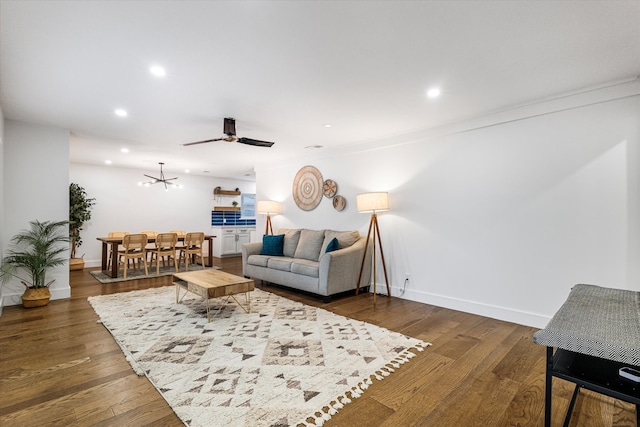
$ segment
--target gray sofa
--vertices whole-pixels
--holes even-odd
[[[295,229],[280,229],[275,235],[284,235],[281,255],[260,255],[271,250],[263,251],[263,242],[243,244],[242,249],[243,275],[247,277],[293,288],[319,295],[327,302],[332,295],[356,289],[359,274],[365,250],[366,237],[360,236],[359,231],[346,231]],[[360,285],[362,289],[369,286],[371,273],[371,245],[369,245]],[[267,237],[267,246],[273,241],[274,237]],[[327,252],[327,246],[331,249],[336,246],[335,238],[337,242],[337,249]]]

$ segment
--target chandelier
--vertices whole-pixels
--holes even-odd
[[[160,169],[160,177],[158,178],[145,174],[143,175],[153,180],[151,181],[143,182],[139,182],[138,185],[148,187],[153,184],[160,183],[164,184],[165,191],[167,191],[171,188],[182,188],[182,185],[180,185],[170,182],[179,178],[178,177],[170,178],[165,178],[163,171],[163,167],[164,163],[159,161]]]

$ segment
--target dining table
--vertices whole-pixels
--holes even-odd
[[[103,273],[110,277],[117,277],[118,273],[118,247],[123,243],[124,237],[98,237],[97,240],[102,242],[102,251],[101,268]],[[213,240],[217,236],[213,235],[205,235],[205,239],[208,243],[208,254],[206,258],[206,265],[212,266]],[[107,269],[108,263],[108,250],[110,245],[111,247],[111,268]],[[183,242],[185,238],[185,235],[178,235],[178,241]],[[148,243],[155,243],[155,238],[153,237],[148,237]]]

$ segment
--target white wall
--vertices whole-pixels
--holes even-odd
[[[136,232],[144,230],[167,231],[174,229],[209,232],[211,228],[211,213],[214,203],[213,189],[217,186],[232,190],[238,187],[242,193],[255,193],[256,183],[224,178],[198,176],[186,174],[166,174],[167,177],[178,177],[177,183],[182,184],[184,188],[165,191],[159,183],[148,187],[137,186],[138,182],[148,180],[143,175],[159,176],[159,170],[138,170],[108,166],[99,166],[71,163],[69,167],[69,183],[76,183],[85,188],[88,197],[96,199],[91,220],[85,224],[81,233],[83,244],[77,249],[78,256],[84,255],[85,267],[99,266],[101,262],[101,243],[95,238],[105,236],[111,231],[121,231]]]
[[[30,220],[49,221],[68,220],[68,185],[69,131],[64,129],[35,125],[6,119],[4,130],[3,188],[2,246],[6,249],[12,236],[21,230],[28,229]],[[68,264],[56,268],[47,276],[47,280],[56,279],[50,287],[52,299],[68,298],[70,294]],[[24,287],[15,279],[3,287],[4,305],[20,304]]]
[[[637,257],[639,242],[638,190],[640,107],[638,81],[630,85],[557,99],[457,125],[379,143],[372,142],[357,149],[347,149],[285,164],[257,167],[258,198],[283,201],[283,214],[274,218],[274,227],[357,229],[366,234],[369,216],[356,212],[355,194],[371,191],[390,191],[391,210],[378,216],[393,295],[400,296],[406,272],[411,278],[401,297],[543,328],[576,283],[590,283],[610,287],[639,290]],[[295,172],[308,163],[338,183],[338,193],[348,199],[347,209],[337,213],[325,197],[317,209],[307,212],[298,209],[290,195]],[[384,290],[383,275],[378,274],[378,290]]]
[[[4,205],[3,201],[4,187],[4,117],[3,112],[0,106],[0,254],[4,254],[4,244],[3,246],[4,238],[4,234],[3,230],[4,228]],[[2,314],[3,300],[2,290],[0,288],[0,315]]]

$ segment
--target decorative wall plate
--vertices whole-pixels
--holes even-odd
[[[305,166],[298,171],[294,179],[292,191],[294,201],[300,209],[307,211],[315,209],[321,201],[323,195],[322,191],[323,183],[322,175],[318,169],[312,166]]]
[[[325,197],[330,198],[334,197],[336,195],[337,191],[337,184],[334,180],[328,179],[324,181],[323,186],[323,193]]]
[[[338,195],[333,198],[333,204],[334,208],[338,211],[343,211],[346,206],[346,199],[342,196]]]

